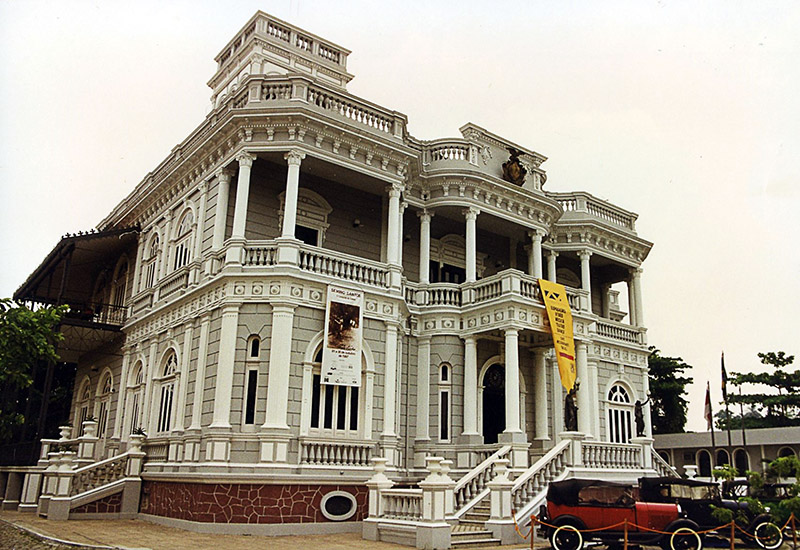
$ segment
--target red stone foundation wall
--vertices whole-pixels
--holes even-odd
[[[93,502],[71,509],[70,514],[96,513],[103,514],[117,514],[121,512],[122,492],[120,492],[103,498]]]
[[[321,512],[321,501],[324,495],[332,491],[346,491],[355,497],[357,505],[356,513],[347,521],[359,521],[365,519],[367,512],[367,488],[362,486],[328,485],[205,484],[177,482],[143,481],[140,513],[199,522],[214,523],[232,523],[265,524],[330,522]]]

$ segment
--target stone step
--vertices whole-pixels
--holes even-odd
[[[492,534],[490,531],[483,529],[479,530],[478,529],[474,530],[457,531],[453,530],[451,533],[451,541],[462,540],[474,540],[487,538],[491,538]]]
[[[462,516],[465,518],[477,520],[488,521],[491,515],[487,513],[482,513],[471,511]]]
[[[478,519],[462,518],[459,520],[460,524],[471,525],[478,525],[482,527],[488,519],[488,517],[485,519]]]
[[[471,548],[494,547],[501,545],[501,539],[487,538],[476,538],[478,539],[461,540],[451,541],[451,548]]]

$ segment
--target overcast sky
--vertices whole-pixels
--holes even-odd
[[[0,296],[10,296],[65,233],[92,228],[203,119],[209,108],[210,91],[205,84],[215,72],[214,56],[259,8],[351,50],[347,69],[356,76],[347,89],[355,94],[408,115],[411,134],[423,139],[458,136],[458,127],[469,121],[547,156],[548,190],[584,190],[639,214],[638,234],[656,244],[644,264],[643,293],[649,343],[693,365],[689,429],[704,429],[702,406],[707,379],[711,381],[715,400],[719,399],[719,356],[724,349],[728,371],[757,369],[759,351],[782,350],[800,356],[800,40],[800,4],[793,2],[598,2],[270,1],[115,2],[0,0],[0,254]]]

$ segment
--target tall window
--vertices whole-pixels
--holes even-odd
[[[156,233],[151,239],[150,244],[148,248],[144,266],[145,280],[144,288],[151,288],[154,286],[156,279],[156,273],[158,256],[160,244],[159,237]]]
[[[77,424],[77,430],[78,436],[83,436],[83,422],[87,420],[90,416],[91,396],[90,382],[87,378],[80,388],[78,395],[79,396],[75,416]]]
[[[113,386],[113,379],[110,372],[105,372],[102,377],[98,389],[97,420],[98,424],[97,435],[101,439],[106,437],[106,431],[108,423],[108,419],[111,395]]]
[[[127,261],[124,261],[119,267],[113,282],[112,283],[112,305],[117,309],[125,305],[125,295],[127,283],[128,265]]]
[[[176,270],[188,264],[190,260],[191,256],[192,227],[194,222],[192,211],[187,211],[182,218],[178,228],[176,239],[175,252],[173,262],[173,270]]]
[[[260,355],[260,339],[257,335],[253,335],[248,339],[246,360],[248,364],[246,372],[245,389],[245,402],[243,423],[247,426],[255,426],[255,415],[257,403],[258,379],[258,363]]]
[[[129,432],[131,433],[137,428],[141,427],[141,408],[143,397],[144,388],[143,379],[143,368],[140,361],[134,368],[127,387],[128,397],[127,402],[130,403],[130,421]]]
[[[616,443],[628,443],[632,435],[632,408],[630,396],[625,388],[619,384],[614,384],[608,394],[608,433],[609,441]]]
[[[321,384],[321,372],[322,350],[321,347],[315,357],[313,369],[311,417],[310,425],[312,433],[320,435],[342,435],[357,436],[359,426],[359,387],[325,385]]]
[[[172,421],[172,412],[176,382],[177,364],[177,357],[174,351],[170,351],[164,363],[162,371],[162,376],[159,381],[160,394],[158,420],[156,430],[159,434],[167,432],[171,429]]]
[[[450,441],[451,437],[450,414],[451,402],[450,395],[452,372],[449,364],[441,364],[439,375],[439,437],[440,441]]]

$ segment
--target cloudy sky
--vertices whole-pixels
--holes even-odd
[[[719,355],[725,349],[728,371],[759,368],[756,352],[779,349],[800,356],[800,66],[800,5],[794,2],[654,1],[559,2],[419,1],[388,2],[234,1],[115,2],[0,0],[0,277],[0,296],[10,296],[65,233],[92,228],[203,119],[209,107],[208,81],[215,71],[214,56],[259,8],[349,49],[350,92],[408,115],[410,132],[422,139],[456,136],[458,127],[470,121],[547,156],[548,190],[584,190],[638,213],[637,231],[656,245],[644,265],[644,304],[649,343],[693,365],[689,429],[703,429],[702,404],[707,379],[719,400]]]

